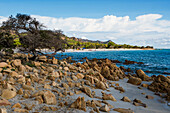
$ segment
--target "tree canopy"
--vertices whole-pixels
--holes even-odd
[[[46,48],[51,49],[52,49],[56,52],[63,49],[66,42],[65,41],[61,39],[62,31],[60,30],[55,31],[49,30],[45,30],[46,27],[34,18],[33,19],[30,15],[22,14],[17,14],[15,17],[11,16],[7,19],[9,20],[3,22],[1,28],[2,30],[8,32],[6,33],[11,33],[16,34],[19,40],[15,40],[20,42],[20,47],[22,47],[22,49],[21,50],[25,52],[31,53],[35,56],[42,51],[40,50]],[[19,43],[17,41],[17,43],[18,45]],[[16,41],[15,43],[14,46],[16,43]]]

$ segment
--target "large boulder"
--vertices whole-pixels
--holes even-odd
[[[130,83],[136,85],[140,85],[142,82],[143,81],[139,78],[133,77],[131,76],[127,82],[128,83]]]
[[[137,76],[143,80],[143,81],[147,81],[151,78],[149,76],[145,74],[145,72],[140,69],[136,71]]]
[[[55,95],[50,91],[46,91],[45,93],[44,91],[43,98],[45,103],[51,105],[55,105],[57,103]]]

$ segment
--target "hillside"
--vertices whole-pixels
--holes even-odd
[[[126,48],[142,49],[153,49],[153,47],[152,46],[148,46],[144,47],[145,46],[140,46],[124,44],[117,44],[114,42],[110,40],[106,41],[100,41],[98,40],[94,41],[86,39],[77,38],[75,37],[71,37],[63,36],[62,39],[66,40],[66,41],[68,44],[69,45],[65,48],[70,49],[78,49],[82,48],[87,49],[97,49],[101,48],[99,49],[106,48],[111,49]]]

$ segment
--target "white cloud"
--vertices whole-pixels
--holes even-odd
[[[169,42],[170,36],[170,20],[162,20],[162,15],[158,14],[148,14],[146,15],[142,15],[138,16],[135,20],[130,20],[130,16],[119,17],[112,15],[107,15],[101,18],[96,19],[92,18],[81,18],[77,17],[63,18],[46,17],[44,16],[32,15],[32,17],[36,18],[48,28],[53,29],[59,29],[63,30],[66,35],[70,36],[81,37],[90,39],[95,40],[112,40],[116,42],[117,43],[123,43],[137,45],[152,45],[156,47],[168,47],[170,48]],[[0,16],[0,22],[8,18]]]

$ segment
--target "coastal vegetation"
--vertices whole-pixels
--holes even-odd
[[[125,44],[117,44],[114,42],[110,40],[104,42],[100,41],[95,41],[84,39],[72,37],[65,37],[67,36],[63,37],[65,39],[69,46],[65,48],[70,49],[81,49],[79,48],[88,49],[104,49],[102,48],[109,49],[117,49],[121,48],[134,49],[153,49],[153,46],[145,46],[147,47],[141,46],[136,46]]]
[[[31,53],[36,57],[40,52],[42,54],[40,50],[45,48],[48,49],[53,49],[54,51],[54,55],[57,51],[65,49],[64,48],[64,46],[66,43],[65,41],[61,39],[62,32],[60,30],[54,31],[50,30],[46,30],[44,25],[42,24],[34,18],[31,17],[31,16],[24,14],[17,14],[15,17],[11,16],[10,16],[8,20],[2,23],[2,25],[0,29],[0,40],[1,38],[0,45],[0,50],[5,49],[11,50],[11,49],[16,47],[20,47],[22,52]],[[8,50],[4,50],[6,51]]]

